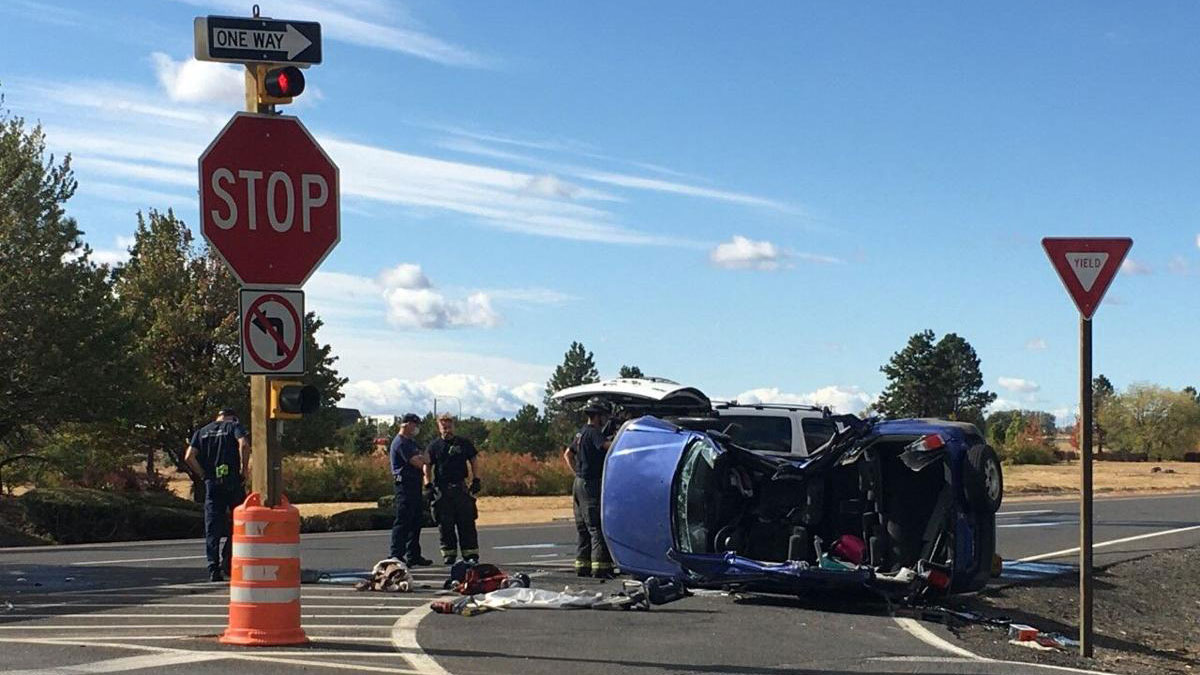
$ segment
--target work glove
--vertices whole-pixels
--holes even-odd
[[[481,482],[479,478],[474,478],[471,483],[469,489],[470,494],[474,495],[478,494],[481,490]]]

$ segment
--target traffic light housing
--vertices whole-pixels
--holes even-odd
[[[259,65],[255,67],[255,77],[257,85],[257,98],[260,105],[290,104],[294,97],[303,93],[305,86],[305,79],[301,70],[294,66],[280,66]]]
[[[299,381],[289,380],[270,380],[271,389],[269,419],[301,419],[303,415],[315,412],[320,408],[321,393],[315,386],[306,385]]]

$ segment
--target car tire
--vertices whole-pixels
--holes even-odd
[[[967,452],[964,479],[966,495],[971,509],[987,513],[996,513],[1001,506],[1003,495],[1003,483],[1002,470],[998,457],[993,448],[985,444],[971,446]]]

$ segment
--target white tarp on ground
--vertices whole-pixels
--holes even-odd
[[[572,608],[591,608],[604,600],[604,595],[598,592],[588,593],[556,592],[543,589],[512,587],[491,592],[475,599],[479,605],[497,609],[532,608],[549,609]]]

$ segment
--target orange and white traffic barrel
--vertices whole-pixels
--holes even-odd
[[[252,646],[276,646],[302,644],[309,641],[301,626],[301,576],[299,546],[300,512],[282,496],[277,507],[263,507],[261,494],[251,493],[242,505],[235,508],[232,551],[228,626],[220,639],[221,643]]]

